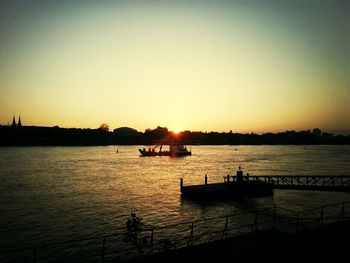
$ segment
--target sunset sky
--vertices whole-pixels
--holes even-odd
[[[350,133],[350,1],[126,1],[0,1],[0,124],[6,124],[12,121],[13,114],[20,114],[24,125],[94,128],[105,122],[113,129],[122,126],[132,127],[140,131],[160,125],[171,129],[213,131],[258,132],[311,129],[317,127],[330,132]]]

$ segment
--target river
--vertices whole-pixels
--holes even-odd
[[[58,147],[0,147],[0,246],[3,250],[2,257],[9,251],[31,246],[36,246],[68,240],[108,235],[124,227],[126,219],[132,212],[136,212],[146,225],[159,226],[228,214],[238,210],[276,205],[295,210],[316,207],[336,202],[350,201],[350,195],[345,193],[276,190],[272,197],[259,198],[205,205],[181,199],[179,188],[179,179],[183,176],[185,185],[203,183],[207,173],[209,182],[222,182],[225,175],[229,174],[234,175],[239,166],[251,175],[350,175],[350,146],[336,146],[332,145],[312,146],[189,146],[194,155],[180,158],[162,157],[139,157],[138,149],[147,146]],[[1,261],[12,261],[5,256]],[[59,260],[52,255],[51,259]]]

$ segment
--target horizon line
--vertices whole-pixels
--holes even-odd
[[[324,131],[321,129],[317,127],[309,129],[303,129],[299,130],[293,129],[289,129],[272,132],[273,131],[257,132],[253,131],[247,132],[241,132],[235,131],[231,129],[228,131],[218,131],[210,130],[212,131],[193,130],[185,129],[178,132],[176,132],[170,129],[165,126],[157,125],[156,128],[147,128],[143,130],[145,131],[140,131],[134,128],[127,126],[121,126],[113,129],[109,129],[108,132],[112,132],[117,129],[122,128],[130,128],[135,130],[138,132],[144,133],[147,129],[153,130],[158,128],[159,127],[168,129],[169,132],[180,133],[188,131],[191,132],[196,132],[209,133],[213,132],[220,133],[232,133],[230,132],[237,134],[254,134],[261,135],[270,133],[274,134],[288,132],[300,132],[307,131],[311,132],[316,129],[319,129],[321,133],[329,133],[335,135],[337,135],[350,136],[350,131],[341,130],[329,131]],[[34,127],[51,128],[55,128],[55,127],[63,129],[88,129],[95,130],[100,129],[100,127],[96,128],[86,127],[85,128],[79,127],[62,127],[58,125],[49,126],[25,125],[20,125],[23,127]],[[12,125],[8,123],[9,124],[0,124],[0,126],[4,126],[11,127]]]

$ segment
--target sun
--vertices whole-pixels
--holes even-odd
[[[181,129],[177,127],[173,128],[172,130],[175,134],[179,134],[181,131]]]

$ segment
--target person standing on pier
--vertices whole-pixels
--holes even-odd
[[[240,165],[236,175],[236,179],[238,183],[244,182],[243,181],[243,171],[241,171],[241,167]]]

